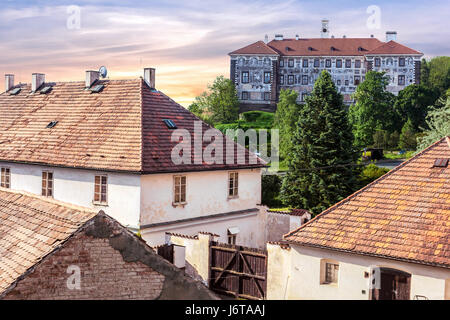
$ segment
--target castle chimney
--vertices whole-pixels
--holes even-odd
[[[95,82],[99,80],[100,75],[99,71],[95,71],[89,70],[87,71],[86,72],[85,87],[88,88],[90,88],[94,83]]]
[[[145,68],[144,71],[144,80],[150,88],[155,89],[155,68]]]
[[[329,38],[329,20],[325,19],[322,20],[321,39],[322,38]]]
[[[45,74],[37,73],[33,73],[32,76],[32,92],[35,92],[44,84],[45,80]]]
[[[12,74],[5,74],[5,92],[7,92],[12,88],[14,87],[14,75]]]
[[[296,34],[295,39],[298,40],[299,40],[299,36],[300,35]]]
[[[396,41],[397,39],[397,32],[395,31],[387,31],[386,34],[386,42],[388,42],[392,40],[392,41]]]

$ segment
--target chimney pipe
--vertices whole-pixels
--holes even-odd
[[[35,92],[44,84],[45,80],[45,74],[37,73],[33,73],[32,76],[32,92]]]
[[[295,39],[298,40],[299,40],[299,36],[300,35],[296,34]]]
[[[395,31],[387,31],[386,34],[386,42],[392,41],[390,40],[396,41],[397,37],[397,32]]]
[[[90,88],[98,79],[99,81],[99,75],[100,77],[99,71],[95,71],[90,70],[86,71],[86,75],[85,84],[86,88]]]
[[[151,89],[155,89],[155,68],[145,68],[144,71],[144,80]]]
[[[5,92],[7,92],[12,88],[14,87],[14,75],[12,74],[5,74]]]

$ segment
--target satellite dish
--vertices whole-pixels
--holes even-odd
[[[107,68],[105,66],[101,66],[99,70],[99,73],[102,78],[106,78],[107,74]]]

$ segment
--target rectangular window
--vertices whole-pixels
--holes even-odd
[[[354,85],[359,85],[360,81],[360,76],[354,76]]]
[[[337,59],[336,62],[336,68],[342,68],[342,60],[341,59]]]
[[[308,59],[303,59],[303,67],[307,68],[308,66]]]
[[[405,58],[399,58],[399,65],[400,67],[404,67],[405,65]]]
[[[281,67],[284,67],[284,59],[281,59],[279,63],[280,68]]]
[[[232,234],[229,232],[228,231],[227,238],[228,244],[233,245],[237,244],[236,243],[237,234],[236,236],[236,234]]]
[[[294,59],[289,59],[288,62],[288,66],[290,67],[294,67]]]
[[[376,67],[380,67],[381,66],[381,62],[380,58],[375,58],[374,62],[375,66]]]
[[[337,80],[337,85],[340,86],[341,84],[341,80]]]
[[[229,172],[228,194],[228,197],[237,197],[238,195],[238,184],[239,186],[238,179],[238,172]]]
[[[294,75],[289,75],[288,78],[288,84],[294,84]]]
[[[361,68],[361,60],[355,60],[355,68]]]
[[[345,68],[351,68],[351,59],[346,59],[345,62]]]
[[[270,92],[264,92],[264,99],[265,101],[269,101],[270,99]]]
[[[345,86],[348,86],[349,84],[349,80],[345,80]]]
[[[248,100],[248,96],[249,96],[248,92],[244,91],[242,93],[242,100]]]
[[[399,75],[398,78],[398,85],[405,85],[405,76],[403,75]]]
[[[53,174],[52,172],[44,171],[42,173],[42,195],[48,197],[53,197]]]
[[[326,263],[325,266],[325,284],[336,283],[338,283],[338,276],[339,266],[338,264],[330,263]]]
[[[314,67],[318,68],[320,65],[320,61],[317,57],[315,60],[314,58]]]
[[[105,175],[98,175],[100,176],[95,176],[94,197],[94,203],[98,203],[105,204],[107,203],[107,176]]]
[[[308,83],[308,76],[307,75],[303,75],[302,78],[302,83],[303,85],[307,85]]]
[[[10,170],[11,169],[2,167],[1,169],[0,186],[1,187],[6,188],[10,188]]]
[[[174,176],[174,204],[181,204],[186,203],[186,176]]]
[[[271,81],[271,72],[264,72],[264,83],[270,83]]]
[[[330,68],[331,66],[331,59],[326,59],[325,62],[325,66],[326,68]]]
[[[242,83],[249,83],[249,73],[248,71],[244,71],[243,73],[242,71]]]
[[[281,75],[280,78],[280,84],[283,85],[284,83],[284,75]]]

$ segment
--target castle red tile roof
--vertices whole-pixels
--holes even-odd
[[[417,263],[450,268],[450,167],[434,167],[435,159],[450,159],[450,136],[442,139],[372,183],[333,206],[299,228],[285,235],[284,239],[291,243],[335,250],[357,254],[376,256]]]
[[[390,55],[401,54],[422,55],[422,53],[405,46],[392,40],[374,49],[367,53],[368,55],[377,54],[386,54]]]
[[[282,56],[363,56],[369,54],[423,54],[415,50],[409,48],[394,41],[390,41],[386,43],[374,38],[302,38],[298,39],[293,39],[273,40],[266,44],[260,41],[230,53],[230,55],[237,54],[273,54],[274,52]]]
[[[99,93],[92,93],[85,89],[85,82],[67,82],[47,83],[54,88],[47,94],[31,93],[31,85],[20,85],[22,90],[16,95],[12,95],[8,92],[0,95],[0,161],[113,171],[122,171],[138,173],[178,172],[208,170],[222,170],[244,168],[258,168],[266,165],[259,157],[255,163],[249,162],[250,153],[244,149],[245,161],[237,162],[237,148],[243,148],[235,144],[234,164],[226,164],[226,148],[224,142],[223,163],[194,163],[194,123],[200,120],[186,109],[172,100],[161,92],[149,88],[143,79],[134,80],[106,80],[97,82],[104,85],[104,89]],[[170,119],[174,121],[178,129],[186,129],[191,135],[191,164],[173,164],[171,157],[172,148],[179,142],[171,142],[172,130],[165,125],[163,119]],[[198,122],[204,132],[211,127],[202,122]],[[46,128],[51,121],[58,121],[53,128]],[[204,149],[209,143],[204,142],[201,147]]]
[[[278,55],[278,53],[262,41],[258,41],[254,43],[234,51],[230,53],[230,55],[235,54],[253,54],[274,55]]]
[[[17,191],[0,188],[0,294],[32,267],[61,245],[65,241],[77,230],[90,219],[97,215],[95,211],[85,208],[59,202],[51,199]]]

